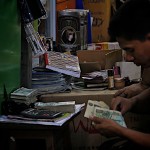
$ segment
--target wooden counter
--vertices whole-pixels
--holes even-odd
[[[41,96],[41,101],[45,102],[56,101],[71,101],[75,100],[77,104],[78,103],[86,103],[89,99],[92,100],[101,100],[105,102],[109,105],[111,100],[112,99],[114,94],[115,94],[117,90],[108,90],[96,91],[92,90],[94,91],[76,90],[72,90],[71,92],[67,93],[60,93],[50,94],[46,94]]]

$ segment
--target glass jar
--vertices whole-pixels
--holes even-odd
[[[120,89],[125,87],[125,83],[124,78],[116,78],[114,79],[115,89]]]

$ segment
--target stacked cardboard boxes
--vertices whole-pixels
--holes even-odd
[[[109,41],[109,36],[107,31],[110,19],[111,13],[111,0],[83,0],[84,8],[84,9],[88,9],[91,13],[91,17],[93,18],[92,25],[92,42],[100,42]]]

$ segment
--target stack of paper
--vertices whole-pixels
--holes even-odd
[[[69,89],[69,85],[70,86],[63,74],[53,71],[34,71],[33,69],[32,74],[32,87],[33,89],[37,89],[39,95],[48,93],[52,93],[61,92]]]

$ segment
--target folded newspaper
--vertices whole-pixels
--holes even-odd
[[[121,113],[118,111],[114,110],[110,110],[109,106],[102,101],[100,101],[88,100],[88,101],[86,109],[84,116],[84,117],[89,118],[91,116],[95,116],[100,118],[104,118],[111,119],[118,123],[120,125],[124,127],[127,127],[123,117]]]

